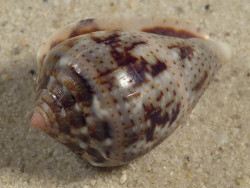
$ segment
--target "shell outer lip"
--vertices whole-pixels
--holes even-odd
[[[131,19],[127,18],[116,18],[108,19],[105,17],[102,18],[81,20],[77,22],[71,24],[65,27],[60,28],[59,30],[47,38],[42,44],[37,54],[37,61],[39,65],[39,72],[41,70],[44,58],[45,58],[50,50],[60,43],[70,38],[76,37],[76,36],[89,33],[98,31],[111,30],[115,30],[138,31],[142,31],[146,29],[161,27],[162,28],[172,28],[175,32],[183,31],[188,32],[192,34],[197,38],[201,38],[207,40],[209,39],[209,35],[208,35],[200,28],[193,27],[190,23],[182,21],[178,21],[174,19],[168,18],[165,19],[159,18],[160,19],[144,18]]]

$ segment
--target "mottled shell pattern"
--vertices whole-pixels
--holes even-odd
[[[191,111],[221,65],[230,59],[230,50],[227,45],[210,40],[208,36],[201,33],[200,29],[192,29],[189,24],[185,24],[169,20],[164,20],[156,22],[145,20],[136,20],[99,21],[95,19],[87,19],[68,26],[58,31],[44,42],[38,53],[39,72],[36,102],[33,116],[31,121],[32,125],[41,129],[95,166],[116,166],[128,163],[131,160],[148,152],[159,144],[174,131]]]

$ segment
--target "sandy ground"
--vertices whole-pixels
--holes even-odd
[[[32,0],[0,0],[0,144],[0,187],[81,187],[85,188],[96,187],[180,187],[205,188],[216,187],[245,188],[250,187],[250,54],[249,26],[250,18],[250,0],[244,0],[200,0],[192,1],[174,0],[125,0],[121,1],[113,0],[94,0],[88,1],[72,0]],[[226,42],[232,46],[233,52],[233,59],[221,69],[185,123],[165,141],[158,147],[148,154],[124,166],[117,168],[94,168],[86,162],[79,162],[74,154],[42,132],[30,126],[29,122],[34,104],[37,72],[36,53],[42,41],[60,27],[80,19],[100,17],[103,16],[120,17],[169,17],[190,22],[205,29],[214,39]]]

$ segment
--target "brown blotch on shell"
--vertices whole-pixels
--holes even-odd
[[[143,32],[152,33],[160,35],[168,36],[172,37],[176,37],[184,39],[191,38],[202,38],[198,35],[196,35],[193,33],[185,30],[179,29],[181,30],[176,30],[175,28],[171,27],[154,27],[152,28],[146,28],[142,29]]]
[[[169,117],[168,112],[164,112],[166,113],[162,114],[162,109],[157,107],[158,108],[153,107],[153,105],[148,106],[144,105],[143,106],[145,113],[145,121],[150,120],[150,122],[151,126],[146,130],[146,138],[147,142],[152,141],[153,141],[154,137],[154,132],[156,125],[163,126],[168,122],[170,118]]]
[[[184,60],[182,59],[188,58],[186,59],[191,60],[193,58],[194,54],[194,49],[190,46],[188,46],[181,44],[177,45],[168,46],[169,49],[173,49],[175,48],[180,50],[180,54],[179,54],[181,59]]]
[[[201,81],[198,81],[194,88],[192,88],[193,91],[197,91],[201,89],[204,85],[204,83],[206,80],[208,76],[208,74],[206,70],[204,74],[204,76],[199,80]]]
[[[110,131],[112,131],[110,123],[106,121],[102,121],[104,122],[96,122],[96,125],[92,125],[89,127],[89,131],[90,137],[91,137],[99,141],[104,141],[106,139],[111,138],[112,132]]]

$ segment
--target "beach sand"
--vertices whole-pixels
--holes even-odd
[[[122,0],[94,0],[88,1],[72,0],[7,0],[0,0],[0,140],[0,187],[4,188],[13,187],[23,188],[36,187],[63,187],[102,188],[135,187],[208,188],[227,188],[250,187],[250,47],[250,11],[250,0],[219,0],[215,1],[209,0],[186,1],[180,0]],[[186,121],[176,131],[154,150],[142,157],[133,161],[127,165],[115,168],[96,168],[84,161],[80,162],[74,154],[44,133],[29,125],[34,105],[37,76],[37,69],[36,54],[43,40],[59,28],[68,24],[82,19],[104,17],[119,17],[132,19],[136,17],[167,18],[190,22],[196,27],[200,27],[207,31],[213,39],[227,43],[232,47],[233,55],[232,59],[219,70],[214,80],[209,86],[200,100]]]

